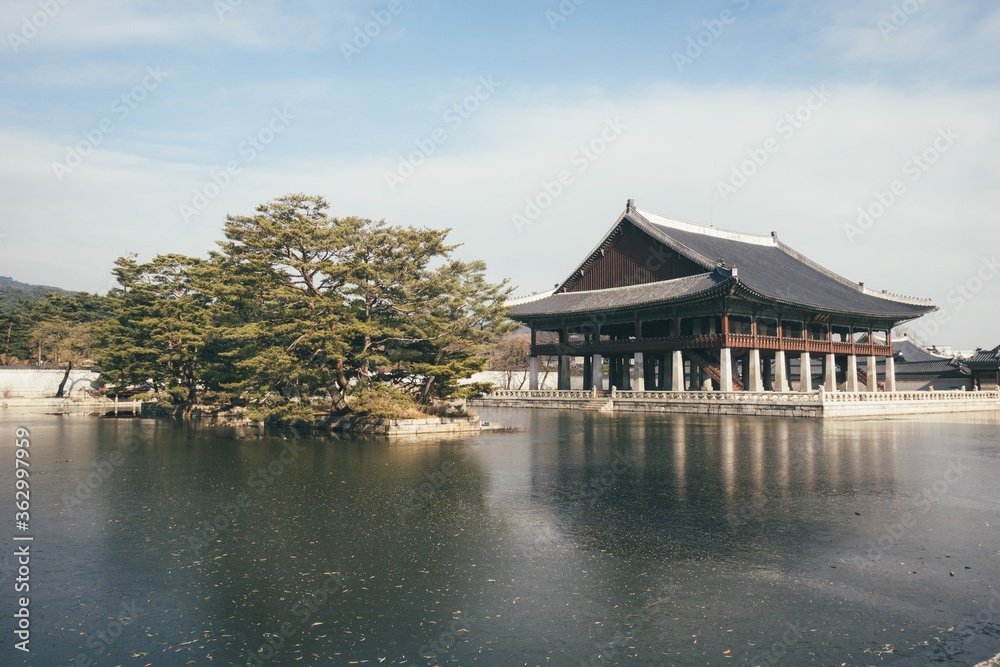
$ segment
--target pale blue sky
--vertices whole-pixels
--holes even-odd
[[[336,214],[386,218],[396,224],[450,226],[466,257],[485,258],[493,278],[510,277],[523,293],[544,289],[564,278],[633,197],[646,209],[696,222],[761,234],[776,229],[783,241],[847,277],[880,289],[933,298],[943,309],[942,323],[914,327],[927,341],[967,348],[999,344],[998,197],[1000,13],[993,2],[925,0],[638,2],[523,0],[501,3],[440,1],[241,1],[7,0],[0,9],[3,43],[0,47],[0,273],[24,281],[103,293],[114,257],[134,251],[144,260],[159,252],[202,254],[218,239],[225,213],[249,213],[256,204],[294,190],[325,195]],[[896,181],[898,192],[881,215],[859,223],[859,208],[876,212]],[[593,141],[599,155],[579,151]],[[925,152],[934,163],[911,162]],[[354,39],[367,28],[370,41]]]

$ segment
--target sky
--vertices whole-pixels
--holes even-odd
[[[671,1],[511,0],[501,3],[418,0],[3,0],[0,17],[0,273],[20,281],[104,294],[115,258],[135,252],[142,261],[170,252],[204,256],[219,239],[226,214],[247,215],[259,204],[292,192],[323,195],[336,216],[356,215],[408,226],[448,227],[462,259],[484,259],[492,280],[509,279],[520,296],[550,288],[568,275],[617,219],[630,198],[647,211],[706,225],[764,235],[775,230],[784,243],[851,280],[891,292],[933,299],[941,310],[907,327],[922,342],[968,349],[1000,345],[1000,164],[1000,5],[972,0]]]

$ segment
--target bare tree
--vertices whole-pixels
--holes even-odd
[[[503,338],[492,353],[492,369],[502,372],[506,389],[512,389],[516,378],[520,373],[520,379],[516,389],[521,389],[527,378],[526,372],[530,351],[530,336],[526,334],[513,334]]]

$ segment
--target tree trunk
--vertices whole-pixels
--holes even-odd
[[[350,411],[349,405],[347,403],[344,394],[335,383],[327,383],[327,389],[332,401],[331,418],[334,414],[345,414]]]
[[[422,394],[421,401],[422,404],[426,405],[430,403],[430,393],[433,385],[436,379],[436,376],[430,376],[427,380],[421,393]]]
[[[350,411],[345,395],[349,388],[349,383],[344,372],[343,359],[338,359],[336,363],[336,372],[337,374],[335,382],[327,382],[327,388],[333,402],[333,408],[330,413],[345,414]]]
[[[58,387],[58,389],[55,398],[63,398],[65,386],[68,380],[71,370],[73,366],[73,362],[70,360],[68,362],[66,370],[63,378]]]

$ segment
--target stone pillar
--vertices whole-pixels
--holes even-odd
[[[887,392],[896,392],[896,383],[894,363],[894,358],[890,356],[886,358],[885,375],[884,383]]]
[[[644,356],[642,352],[634,352],[631,385],[632,391],[640,392],[645,391],[645,371]]]
[[[722,348],[720,351],[720,391],[729,392],[733,392],[733,371],[732,356],[730,348]]]
[[[824,389],[828,392],[837,392],[836,362],[835,355],[831,353],[825,356],[824,369]]]
[[[802,392],[811,392],[813,389],[812,383],[811,360],[810,352],[802,352],[800,356],[800,377],[799,390]]]
[[[763,380],[763,390],[766,392],[774,392],[774,377],[772,371],[772,366],[773,358],[769,357],[765,357],[763,361],[764,365]]]
[[[571,387],[571,376],[570,365],[571,357],[564,355],[560,355],[558,358],[558,369],[557,390],[569,390]]]
[[[591,389],[593,385],[593,381],[592,356],[585,356],[583,360],[583,381],[582,388],[586,391]]]
[[[603,360],[601,354],[595,354],[592,356],[591,367],[592,374],[591,379],[591,386],[598,391],[604,391],[604,386],[602,368]]]
[[[787,372],[786,357],[784,350],[778,350],[775,354],[775,391],[785,393],[789,391],[789,380]]]
[[[869,356],[867,362],[867,392],[877,392],[877,375],[876,356]]]
[[[764,391],[761,369],[760,351],[752,348],[749,352],[749,359],[747,373],[744,375],[748,382],[745,388],[747,391],[759,393]]]
[[[538,389],[538,375],[537,356],[529,356],[529,390],[533,391]]]
[[[620,380],[622,386],[618,387],[620,390],[631,391],[632,387],[631,382],[631,376],[630,365],[628,356],[619,357],[620,365]]]
[[[671,391],[679,392],[684,391],[685,372],[683,354],[681,350],[677,350],[672,353],[671,372]]]
[[[856,355],[848,355],[847,367],[846,390],[848,392],[856,393],[859,391],[857,357]]]
[[[690,388],[689,386],[690,391],[701,391],[700,380],[700,365],[693,359],[691,359],[690,364],[689,380]]]

